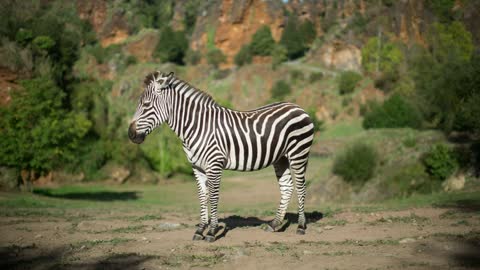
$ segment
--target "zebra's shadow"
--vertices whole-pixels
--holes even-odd
[[[237,228],[250,227],[258,227],[266,223],[271,220],[265,219],[260,219],[257,217],[245,217],[237,215],[232,215],[225,218],[218,219],[220,223],[226,224],[220,228],[220,234],[215,238],[219,239],[226,236],[229,230],[233,230]],[[294,224],[298,223],[298,213],[287,212],[285,216],[285,221],[282,226],[278,230],[278,232],[284,232],[293,222]],[[317,211],[307,212],[306,211],[305,216],[307,220],[307,224],[316,222],[323,218],[324,214]]]

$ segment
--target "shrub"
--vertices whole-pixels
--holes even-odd
[[[191,65],[197,65],[199,62],[200,64],[201,57],[201,53],[198,51],[190,49],[188,49],[185,55],[184,62]]]
[[[283,80],[280,80],[276,82],[272,88],[271,91],[272,100],[278,101],[282,100],[288,95],[291,93],[291,88],[289,84]]]
[[[284,62],[288,60],[287,53],[287,49],[282,45],[278,45],[278,44],[274,46],[272,52],[272,69],[276,69],[277,66]]]
[[[310,20],[306,20],[301,24],[300,25],[299,30],[304,41],[307,46],[310,46],[313,42],[317,35],[315,26]]]
[[[402,127],[419,128],[421,127],[422,119],[418,110],[401,96],[399,94],[395,94],[388,99],[381,105],[376,104],[371,106],[371,111],[366,113],[363,122],[363,127],[367,129],[374,128],[398,128]]]
[[[183,59],[188,48],[188,41],[184,32],[182,31],[173,31],[171,27],[167,26],[163,30],[160,34],[160,38],[157,44],[156,50],[154,55],[160,58],[161,61],[167,62],[171,62],[183,65],[184,64]]]
[[[458,167],[458,163],[452,150],[444,144],[437,144],[432,147],[425,155],[423,159],[424,164],[428,173],[434,178],[439,180],[443,180],[447,178],[453,174]]]
[[[215,48],[210,50],[209,50],[206,55],[207,62],[215,68],[219,68],[217,67],[222,63],[226,61],[226,57],[225,56],[221,50],[217,48]]]
[[[346,71],[341,73],[339,79],[338,83],[339,91],[341,95],[348,94],[353,92],[357,83],[362,79],[362,76],[356,72],[352,71]]]
[[[302,72],[298,70],[292,70],[291,72],[290,70],[290,75],[291,79],[293,82],[302,81],[304,80],[304,76],[303,72]]]
[[[314,132],[321,131],[325,130],[324,129],[324,121],[321,120],[317,118],[316,113],[316,109],[315,107],[311,107],[307,110],[306,111],[312,121],[314,128]]]
[[[33,37],[33,33],[31,30],[22,28],[18,30],[15,37],[15,41],[20,44],[20,45],[25,46],[32,41]]]
[[[77,158],[75,153],[80,146],[80,140],[85,136],[91,125],[84,115],[79,113],[68,112],[61,107],[66,94],[53,83],[51,79],[45,78],[37,78],[32,80],[22,81],[23,90],[14,92],[11,103],[8,107],[0,109],[0,126],[2,130],[0,134],[0,164],[11,166],[20,169],[25,169],[40,172],[49,171]]]
[[[309,78],[309,82],[312,83],[313,83],[322,79],[323,77],[323,73],[321,72],[314,72],[310,74]]]
[[[424,166],[420,163],[416,163],[403,167],[390,178],[386,183],[385,192],[389,193],[394,196],[407,197],[413,194],[417,193],[426,194],[439,189],[441,185],[439,181],[432,181],[432,180],[427,173]]]
[[[251,51],[253,55],[269,56],[271,53],[275,44],[275,42],[272,36],[272,34],[269,26],[264,25],[257,30],[253,36],[252,39],[250,46]]]
[[[249,45],[243,45],[242,47],[236,55],[234,59],[235,64],[238,66],[242,66],[246,64],[250,64],[252,61],[252,53]]]
[[[360,142],[357,142],[349,147],[335,159],[333,166],[333,173],[334,173],[340,176],[346,181],[353,184],[357,184],[361,185],[373,177],[378,160],[378,156],[374,147]]]
[[[298,19],[296,15],[290,15],[288,18],[287,23],[285,27],[281,37],[280,44],[284,46],[287,51],[287,55],[288,59],[295,59],[303,56],[308,47],[306,46],[304,37],[302,35],[301,31],[299,31],[299,23]]]
[[[55,41],[51,38],[48,36],[37,36],[33,41],[34,48],[40,51],[44,51],[47,52],[52,49],[55,45]]]
[[[403,60],[403,54],[396,44],[389,41],[380,40],[376,37],[374,37],[369,39],[363,47],[361,52],[362,56],[362,64],[365,69],[368,73],[381,73],[385,75],[392,76],[396,78],[398,75],[398,70],[400,65]]]

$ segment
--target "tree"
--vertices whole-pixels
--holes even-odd
[[[167,62],[171,62],[176,63],[182,65],[184,64],[183,60],[186,52],[188,48],[188,41],[183,31],[173,31],[170,26],[166,26],[161,33],[155,52],[155,56],[159,57],[161,61]]]
[[[226,57],[220,49],[216,48],[209,50],[206,55],[207,62],[215,68],[218,68],[220,64],[226,61]]]
[[[90,128],[91,124],[83,114],[68,112],[62,108],[65,93],[53,83],[51,79],[44,77],[20,82],[24,89],[13,92],[11,104],[0,109],[0,164],[36,172],[45,172],[56,168],[75,158],[75,152],[79,147],[80,141]]]
[[[313,42],[317,35],[315,26],[310,20],[306,20],[300,25],[299,30],[300,31],[304,41],[306,45],[310,46]]]
[[[270,28],[270,27],[264,25],[257,30],[253,36],[252,39],[250,46],[251,51],[253,55],[269,56],[271,53],[275,44]]]
[[[474,51],[474,45],[472,39],[472,34],[467,30],[461,22],[456,21],[449,24],[434,23],[431,28],[428,34],[429,43],[431,47],[433,59],[442,64],[448,61],[469,61]]]
[[[381,105],[374,105],[370,112],[366,113],[363,123],[363,127],[367,129],[372,128],[399,128],[403,127],[420,128],[422,123],[421,115],[417,109],[398,94],[394,94]]]
[[[305,40],[302,35],[302,34],[299,30],[299,24],[298,19],[296,15],[289,15],[286,25],[281,37],[280,44],[286,48],[287,52],[287,57],[290,59],[295,59],[303,56],[307,48],[305,44]]]
[[[355,88],[357,83],[362,79],[362,76],[356,72],[352,71],[345,71],[340,74],[338,85],[339,91],[341,95],[348,94],[353,92]]]
[[[398,72],[398,68],[400,64],[403,60],[403,55],[401,51],[395,44],[388,41],[383,41],[381,37],[373,37],[368,40],[366,44],[362,49],[362,64],[366,71],[370,73],[376,73],[380,72],[384,74],[395,74]]]
[[[243,45],[239,52],[236,55],[234,59],[236,65],[238,66],[242,66],[246,64],[250,64],[252,61],[252,54],[251,47],[248,45]]]

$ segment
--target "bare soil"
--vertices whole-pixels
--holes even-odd
[[[191,240],[199,217],[193,213],[154,211],[150,208],[140,209],[113,207],[112,208],[68,209],[60,212],[56,209],[26,209],[0,216],[0,269],[206,269],[396,269],[480,269],[480,217],[478,208],[436,208],[432,207],[409,209],[398,211],[382,211],[372,212],[345,210],[332,213],[308,212],[309,223],[306,235],[296,235],[296,214],[288,212],[284,231],[272,233],[262,230],[262,224],[274,216],[243,216],[236,213],[221,213],[222,230],[218,234],[218,240],[213,243]],[[246,186],[242,197],[233,192],[224,192],[222,199],[238,201],[239,207],[246,201],[262,203],[267,200],[277,200],[273,188],[276,183],[272,181],[272,186]],[[235,176],[226,181],[242,182]]]

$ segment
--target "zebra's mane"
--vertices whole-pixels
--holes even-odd
[[[173,78],[170,83],[174,87],[180,84],[187,85],[189,89],[191,89],[195,92],[199,93],[200,97],[206,101],[208,101],[212,102],[216,104],[216,103],[212,96],[209,94],[199,89],[187,82],[178,78],[174,75]],[[145,77],[144,82],[145,86],[147,86],[153,82],[154,82],[154,80],[160,76],[161,77],[166,75],[157,71],[156,71],[149,74]]]

